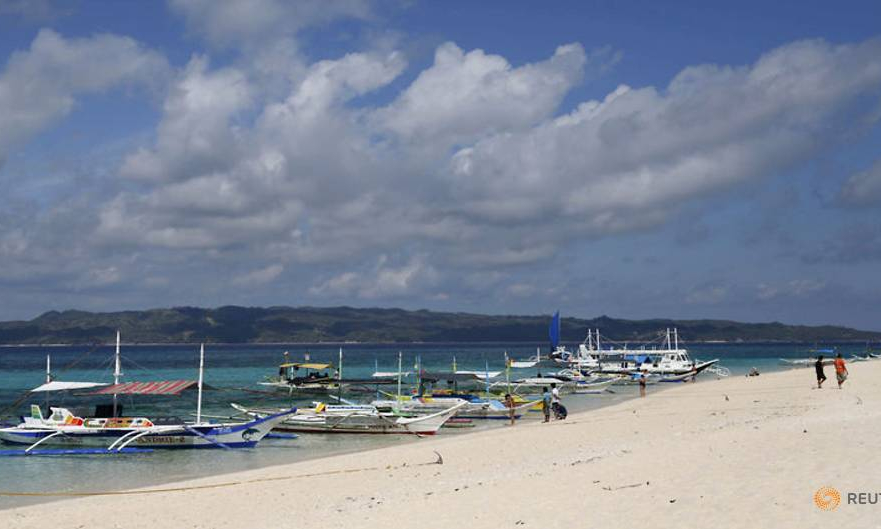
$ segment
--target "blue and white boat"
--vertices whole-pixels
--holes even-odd
[[[132,382],[120,384],[119,337],[117,333],[117,342],[113,385],[93,383],[51,381],[51,376],[47,374],[47,383],[33,390],[37,392],[82,389],[103,386],[92,394],[113,395],[112,416],[86,418],[77,416],[67,408],[50,407],[49,417],[44,417],[40,405],[32,404],[30,417],[22,417],[21,424],[0,429],[0,442],[26,447],[22,454],[38,454],[47,446],[74,449],[64,453],[76,453],[75,449],[83,449],[93,454],[95,448],[110,453],[119,453],[130,449],[187,448],[220,448],[225,449],[254,447],[277,425],[296,412],[295,408],[284,410],[249,421],[222,423],[203,422],[201,414],[204,364],[204,344],[200,350],[199,381]],[[196,421],[189,423],[175,417],[153,418],[116,416],[118,395],[175,395],[194,386],[198,389]]]

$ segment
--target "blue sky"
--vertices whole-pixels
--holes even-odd
[[[705,2],[426,2],[350,0],[319,2],[173,0],[163,3],[0,0],[0,265],[1,319],[28,319],[50,309],[118,310],[183,305],[354,305],[526,314],[561,312],[575,316],[713,318],[810,324],[831,323],[880,330],[881,242],[881,8],[874,2],[709,3]]]

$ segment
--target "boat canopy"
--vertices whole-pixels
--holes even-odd
[[[199,382],[192,380],[173,380],[169,381],[130,382],[111,385],[100,389],[91,394],[95,395],[177,395],[184,391],[197,388]],[[204,384],[203,384],[203,389],[213,389]]]
[[[65,391],[81,389],[86,389],[109,385],[105,383],[83,382],[74,382],[52,381],[32,389],[31,392],[44,392]]]
[[[279,366],[281,368],[296,368],[311,369],[320,370],[333,368],[333,365],[329,363],[284,363]]]

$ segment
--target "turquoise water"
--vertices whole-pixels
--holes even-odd
[[[144,486],[283,463],[394,444],[420,441],[410,436],[368,436],[304,434],[295,440],[265,440],[257,449],[245,450],[159,451],[152,453],[115,456],[25,457],[0,458],[0,491],[31,492],[112,490]],[[229,401],[245,404],[310,405],[310,400],[295,400],[262,391],[257,382],[275,374],[284,350],[290,351],[292,361],[301,361],[307,351],[314,362],[338,362],[339,345],[211,345],[206,348],[205,383],[215,389],[205,392],[203,411],[207,415],[229,416]],[[50,354],[56,380],[106,382],[112,380],[113,347],[55,346],[51,347],[0,347],[0,417],[9,418],[25,413],[30,402],[45,404],[45,400],[28,398],[10,409],[26,390],[44,383],[46,355]],[[535,353],[536,344],[410,344],[384,345],[350,344],[344,346],[343,377],[369,377],[377,367],[382,371],[397,371],[398,352],[402,352],[404,371],[413,369],[418,356],[427,371],[448,371],[455,356],[458,369],[483,370],[503,370],[505,351],[511,358],[525,358]],[[197,378],[198,346],[122,346],[123,381]],[[808,346],[794,344],[704,344],[688,347],[692,356],[699,359],[717,358],[736,375],[743,375],[754,367],[764,372],[785,368],[778,359],[809,357]],[[185,394],[179,397],[122,397],[126,415],[150,415],[171,414],[187,418],[195,409],[195,394]],[[566,397],[570,412],[605,406],[634,396],[635,388],[615,388],[615,393]],[[98,403],[95,397],[53,396],[52,404],[73,407]],[[49,499],[0,496],[0,508]],[[485,421],[475,429],[443,430],[440,435],[459,435],[482,428],[500,426],[492,421]],[[865,351],[862,345],[843,345],[839,347],[844,356]],[[520,376],[534,375],[525,369]]]

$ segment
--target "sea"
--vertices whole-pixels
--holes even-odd
[[[174,450],[118,455],[0,457],[0,508],[59,499],[54,493],[102,492],[153,486],[193,478],[246,470],[403,443],[420,442],[414,435],[352,435],[311,433],[292,439],[266,439],[257,448],[241,450]],[[540,347],[546,355],[547,345],[525,343],[425,344],[211,344],[206,346],[204,380],[203,415],[220,419],[234,413],[229,404],[285,406],[310,406],[314,398],[292,399],[286,394],[269,391],[258,383],[275,374],[287,351],[289,360],[338,363],[342,349],[343,378],[368,378],[376,371],[397,372],[399,354],[403,371],[413,371],[417,365],[430,372],[451,371],[454,360],[458,369],[481,371],[503,371],[505,358],[526,359]],[[112,382],[114,347],[108,346],[0,346],[0,420],[13,423],[19,415],[26,414],[31,403],[75,408],[100,403],[97,397],[57,394],[46,396],[26,393],[45,381],[46,359],[51,358],[51,372],[57,381]],[[194,345],[123,345],[121,351],[122,381],[197,379],[200,348]],[[763,373],[792,368],[780,359],[802,359],[811,356],[809,345],[776,343],[762,344],[717,343],[686,346],[693,358],[701,360],[717,359],[734,376],[743,376],[754,368]],[[192,419],[196,406],[195,392],[186,392],[176,397],[119,397],[126,416],[172,415]],[[564,398],[570,413],[610,405],[636,396],[636,387],[613,387],[613,391],[599,395],[569,395]],[[485,428],[502,427],[502,421],[476,421],[473,429],[442,429],[439,435],[465,435]],[[847,357],[866,351],[861,344],[841,344],[834,346]],[[536,376],[534,370],[518,370],[511,377]],[[702,373],[697,382],[714,379],[715,375]],[[812,383],[813,373],[806,369],[805,383]],[[360,400],[369,401],[377,395],[365,393]],[[0,450],[14,448],[0,445]]]

